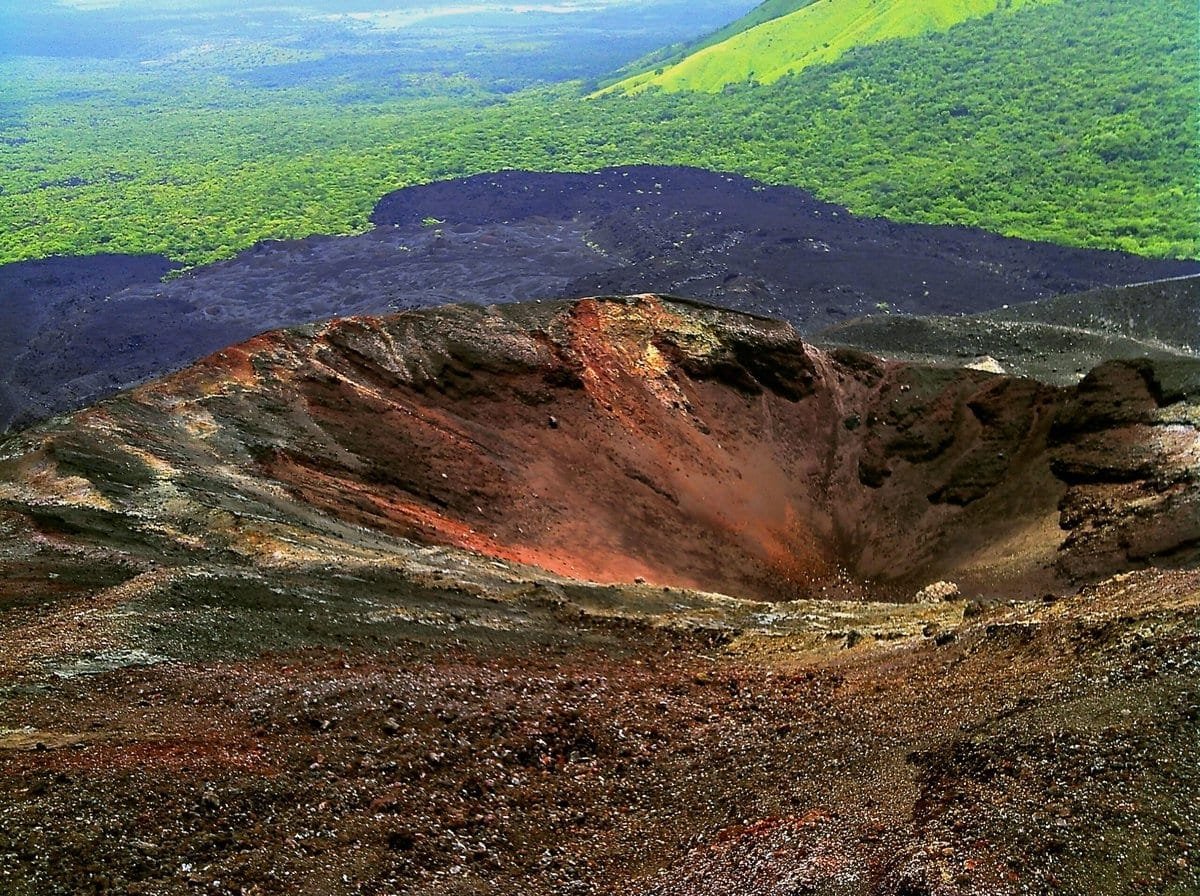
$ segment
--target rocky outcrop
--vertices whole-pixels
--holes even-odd
[[[1102,289],[1011,305],[981,314],[944,316],[875,315],[833,326],[814,337],[819,344],[855,348],[884,357],[916,363],[969,367],[1020,376],[1060,385],[1076,385],[1093,368],[1106,361],[1152,359],[1169,366],[1174,360],[1193,361],[1200,357],[1200,317],[1195,313],[1200,299],[1200,276],[1171,278],[1114,289]]]

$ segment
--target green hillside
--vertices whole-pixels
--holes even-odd
[[[722,42],[751,28],[781,17],[819,1],[817,0],[766,0],[738,19],[697,40],[661,48],[616,70],[598,83],[605,88],[623,81],[650,73],[654,70],[677,64],[693,54],[705,48]]]
[[[819,0],[802,3],[792,2],[765,3],[677,62],[621,81],[614,89],[636,92],[654,86],[669,90],[718,91],[728,85],[748,81],[769,83],[810,66],[835,60],[854,47],[948,29],[956,24],[996,12],[1012,11],[1030,3],[1054,0]]]
[[[703,38],[685,45],[678,45],[678,52],[661,60],[662,63],[674,64],[703,49],[723,42],[755,27],[790,14],[820,1],[818,0],[766,0],[743,16]]]
[[[752,28],[772,20],[777,19],[820,1],[818,0],[766,0],[745,15],[715,32],[691,45],[689,49],[693,52],[726,40]]]

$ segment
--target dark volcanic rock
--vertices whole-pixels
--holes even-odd
[[[453,224],[481,225],[539,219],[588,223],[589,238],[610,258],[602,271],[575,280],[561,297],[648,292],[683,294],[741,310],[783,317],[807,333],[844,317],[874,311],[881,302],[894,311],[922,314],[967,313],[1098,286],[1111,286],[1200,272],[1200,262],[1162,261],[1007,238],[973,228],[903,224],[883,219],[861,218],[795,187],[767,186],[744,177],[687,168],[643,166],[603,170],[593,174],[537,174],[509,171],[407,188],[382,198],[371,218],[378,225],[409,227],[432,218]]]
[[[768,187],[740,177],[682,168],[637,167],[582,174],[497,173],[401,190],[382,199],[374,214],[377,229],[355,237],[324,237],[265,244],[166,284],[156,282],[166,264],[150,270],[139,260],[125,282],[99,289],[66,281],[41,285],[33,299],[37,309],[8,330],[7,399],[0,399],[0,430],[89,402],[272,328],[345,315],[375,314],[455,302],[491,303],[540,298],[652,292],[689,295],[728,307],[786,318],[806,334],[837,320],[877,311],[877,306],[912,313],[964,313],[1061,293],[1200,271],[1200,263],[1156,260],[1014,240],[967,228],[920,226],[857,218],[796,188]]]
[[[0,431],[79,404],[79,397],[58,390],[77,375],[63,347],[70,337],[62,328],[78,324],[81,316],[102,305],[112,296],[132,287],[158,283],[175,265],[162,256],[96,255],[82,258],[58,257],[0,265]],[[54,371],[51,383],[40,383],[34,370],[48,368]],[[88,371],[95,369],[98,358],[85,364]],[[116,377],[112,382],[126,384],[130,381]]]
[[[828,328],[815,337],[820,344],[853,347],[896,360],[962,366],[977,363],[985,355],[1007,373],[1059,384],[1075,384],[1094,366],[1111,359],[1155,358],[1159,371],[1171,368],[1173,358],[1192,370],[1191,360],[1200,357],[1200,275],[1116,288],[1106,288],[1005,307],[976,315],[937,316],[881,315],[853,320]]]

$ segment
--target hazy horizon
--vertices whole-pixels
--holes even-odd
[[[602,38],[591,51],[606,49],[604,61],[589,65],[590,54],[567,53],[580,61],[579,78],[619,67],[630,59],[669,43],[698,37],[753,7],[749,0],[712,0],[691,4],[676,0],[547,0],[513,4],[499,0],[463,0],[400,2],[396,0],[287,0],[238,3],[233,0],[53,0],[51,4],[0,0],[0,56],[120,58],[154,61],[189,48],[256,43],[293,54],[300,52],[325,56],[396,48],[391,39],[403,40],[421,30],[434,30],[445,38],[456,30],[481,32],[472,42],[486,50],[521,33],[534,42],[564,39],[557,32],[563,28]],[[445,66],[453,68],[454,52],[447,52]],[[359,39],[379,46],[354,46]],[[572,77],[568,68],[555,75]],[[487,29],[497,29],[504,34],[489,34]]]

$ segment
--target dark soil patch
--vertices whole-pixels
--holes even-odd
[[[974,315],[941,316],[881,315],[853,320],[829,328],[818,335],[816,341],[829,345],[854,347],[888,359],[959,366],[978,364],[985,356],[1009,374],[1031,377],[1047,383],[1073,384],[1104,360],[1150,358],[1164,362],[1193,363],[1200,354],[1200,277],[1188,277],[1120,288],[1102,289],[1016,305]]]

